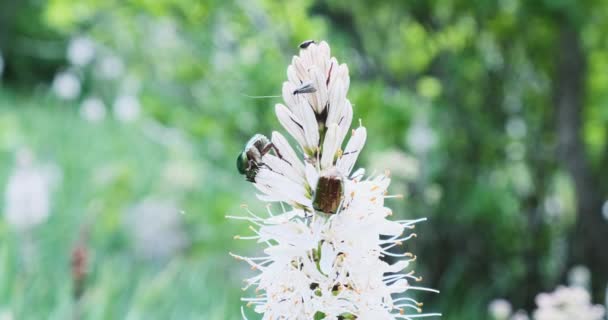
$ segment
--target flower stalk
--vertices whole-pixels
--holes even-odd
[[[259,199],[269,203],[265,215],[255,213],[244,205],[244,214],[227,217],[249,222],[252,235],[234,237],[238,239],[254,240],[265,246],[264,255],[259,257],[232,256],[249,264],[258,274],[246,280],[244,290],[255,286],[255,296],[241,299],[264,319],[360,319],[412,319],[440,315],[433,313],[422,313],[422,304],[406,294],[411,291],[438,291],[411,284],[423,280],[412,271],[404,272],[416,258],[412,253],[392,250],[416,235],[410,232],[418,222],[425,220],[390,220],[393,211],[384,206],[384,200],[393,197],[386,192],[391,180],[387,173],[365,177],[365,169],[352,170],[367,138],[367,131],[361,124],[351,132],[353,112],[352,105],[346,97],[350,83],[347,66],[331,56],[327,42],[316,43],[308,41],[301,46],[300,54],[294,57],[287,70],[287,80],[283,85],[282,94],[285,104],[276,104],[275,109],[278,120],[297,143],[299,154],[281,133],[274,131],[269,139],[257,134],[249,141],[237,161],[238,168],[257,189]],[[350,131],[350,137],[343,149],[343,144]]]

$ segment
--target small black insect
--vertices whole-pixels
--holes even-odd
[[[322,175],[318,180],[313,200],[313,207],[315,210],[330,214],[336,213],[344,197],[344,184],[343,179],[341,176],[333,174]]]
[[[313,40],[305,40],[307,41],[303,41],[299,46],[299,48],[304,49],[308,48],[311,44],[315,43],[315,41]]]
[[[255,134],[247,143],[243,151],[239,155],[236,162],[237,168],[240,174],[245,175],[247,180],[253,183],[259,170],[264,164],[262,160],[263,156],[272,150],[274,150],[278,157],[282,158],[278,150],[270,140],[265,136],[261,134]]]
[[[306,82],[308,83],[304,83],[293,91],[293,95],[308,93],[312,93],[316,92],[316,89],[312,83],[313,82]]]

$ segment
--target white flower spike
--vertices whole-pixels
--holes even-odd
[[[600,305],[593,305],[591,301],[591,296],[584,288],[576,286],[571,287],[559,286],[553,293],[542,293],[536,296],[536,303],[538,307],[533,314],[534,320],[568,320],[572,319],[591,320],[600,320],[604,319],[605,313],[605,308]]]
[[[422,313],[421,304],[408,295],[410,291],[438,291],[414,285],[422,279],[415,276],[413,271],[404,271],[416,257],[411,253],[393,249],[416,235],[410,232],[416,223],[426,220],[389,220],[392,211],[384,205],[390,180],[386,174],[364,178],[364,170],[360,169],[351,174],[359,154],[366,142],[367,130],[361,125],[353,131],[346,147],[342,148],[352,122],[353,113],[352,106],[346,97],[350,82],[347,65],[340,65],[330,54],[330,48],[326,42],[307,41],[300,45],[300,55],[294,57],[287,71],[288,81],[283,84],[283,96],[285,104],[277,104],[275,110],[280,123],[299,145],[295,150],[279,132],[273,132],[271,139],[259,138],[260,145],[249,144],[237,160],[237,167],[257,189],[261,200],[280,204],[281,213],[273,213],[271,203],[267,207],[267,214],[259,215],[244,207],[245,215],[227,216],[233,219],[249,221],[253,236],[236,236],[235,239],[254,240],[265,245],[264,255],[259,257],[232,256],[249,264],[258,274],[246,280],[244,289],[255,287],[256,296],[241,299],[265,320],[331,320],[381,320],[412,319],[441,316],[435,313]],[[243,320],[247,318],[242,308]]]

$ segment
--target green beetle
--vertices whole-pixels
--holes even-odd
[[[255,134],[247,143],[243,151],[237,156],[236,165],[239,173],[246,176],[247,181],[254,182],[257,174],[259,170],[264,164],[262,160],[263,156],[272,150],[274,150],[278,157],[282,158],[278,150],[270,140],[265,136],[261,134]]]

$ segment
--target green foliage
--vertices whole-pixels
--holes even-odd
[[[21,145],[31,146],[40,159],[56,162],[63,172],[61,187],[54,192],[52,217],[35,231],[39,254],[33,270],[23,270],[19,237],[4,221],[0,221],[0,308],[10,308],[17,319],[67,319],[73,311],[69,269],[70,253],[84,224],[93,219],[89,243],[93,256],[82,308],[84,319],[238,319],[242,266],[228,258],[227,252],[251,249],[231,239],[233,234],[246,233],[247,226],[226,221],[224,215],[237,209],[242,202],[255,206],[254,191],[235,171],[234,158],[252,133],[279,130],[273,107],[281,97],[251,97],[280,95],[286,67],[300,42],[306,39],[327,39],[338,61],[348,63],[351,76],[350,98],[357,118],[368,128],[368,144],[360,162],[374,172],[396,165],[377,162],[376,155],[390,149],[414,158],[419,167],[413,177],[394,176],[392,188],[406,195],[406,202],[389,202],[397,217],[429,217],[408,249],[419,255],[417,266],[426,286],[438,288],[442,294],[424,297],[426,310],[439,310],[450,319],[486,319],[487,302],[498,297],[509,298],[517,308],[533,308],[534,296],[563,282],[569,266],[590,260],[571,258],[573,234],[580,219],[580,183],[560,158],[556,98],[561,41],[568,26],[580,37],[586,63],[582,86],[581,147],[593,174],[599,177],[608,166],[608,75],[608,47],[604,34],[608,13],[605,1],[385,1],[302,0],[298,1],[196,1],[182,0],[82,1],[54,0],[46,2],[22,1],[18,13],[0,21],[0,51],[6,64],[0,97],[0,182],[5,181],[13,165],[12,153]],[[182,254],[167,261],[149,261],[136,257],[125,217],[129,207],[150,196],[177,200],[186,213],[182,216],[191,244]],[[122,124],[109,115],[102,123],[88,123],[78,116],[77,106],[85,97],[98,96],[110,107],[118,94],[136,92],[145,116],[136,123]],[[73,70],[82,81],[82,92],[74,102],[64,103],[45,93],[54,73],[63,70]],[[98,44],[96,60],[86,67],[70,67],[65,57],[65,45],[77,35],[87,35]],[[170,185],[164,175],[168,164],[177,162],[190,169],[195,185],[184,189]],[[104,57],[119,57],[125,68],[119,79],[109,80],[95,74]],[[419,126],[431,133],[429,150],[419,151],[411,134]],[[608,193],[608,185],[602,180],[593,188],[603,201]],[[598,265],[590,265],[595,280],[608,278]],[[160,136],[177,132],[180,138],[164,144]],[[0,4],[0,12],[7,12],[14,4]]]

